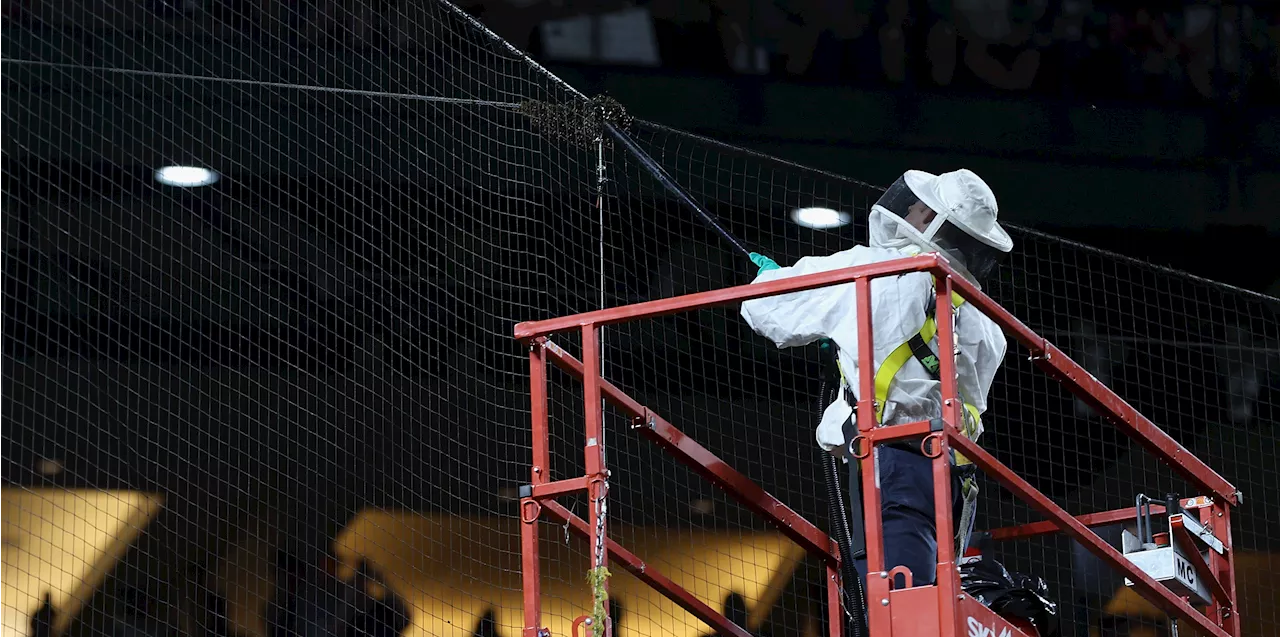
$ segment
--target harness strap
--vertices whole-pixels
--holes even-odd
[[[938,356],[928,345],[937,334],[936,305],[931,295],[925,323],[919,332],[893,350],[876,373],[874,405],[877,424],[883,421],[890,385],[900,370],[911,358],[915,358],[934,379],[938,379],[940,374],[940,362]],[[976,502],[979,490],[972,471],[966,471],[961,483],[963,502],[960,522],[957,526],[955,538],[958,556],[962,556],[966,549],[976,515]],[[976,406],[964,400],[962,434],[971,439],[980,430],[981,416]],[[971,462],[961,454],[954,452],[954,465],[959,469],[972,469]],[[957,309],[964,303],[964,298],[952,291],[950,304]],[[855,489],[857,461],[851,461],[850,490]],[[855,433],[846,433],[846,453]]]
[[[980,491],[972,470],[961,479],[961,488],[963,497],[960,521],[956,528],[956,559],[960,560],[965,554],[971,537],[976,516],[976,502]],[[973,465],[968,465],[967,469],[973,469]]]
[[[877,371],[875,377],[875,396],[876,422],[883,422],[884,412],[891,383],[901,369],[911,358],[915,358],[934,379],[939,377],[940,361],[928,344],[936,336],[937,326],[933,308],[930,308],[923,326],[919,332],[893,350]],[[964,401],[964,422],[961,426],[962,435],[972,438],[980,428],[980,414],[977,407]],[[965,300],[953,291],[952,296],[952,307],[959,308]],[[966,465],[971,462],[961,454],[956,453],[956,465]]]
[[[848,466],[847,488],[850,511],[850,525],[849,529],[850,541],[850,557],[856,560],[866,558],[866,543],[864,523],[864,513],[859,459],[853,456],[850,449],[851,442],[857,435],[856,425],[852,419],[844,424],[844,435],[847,442],[841,449]]]

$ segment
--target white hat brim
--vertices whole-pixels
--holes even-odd
[[[951,215],[952,211],[948,209],[937,192],[938,176],[923,171],[909,170],[904,173],[903,178],[907,186],[926,206],[938,213],[947,213],[948,221],[960,226],[969,234],[986,244],[1002,252],[1011,252],[1013,243],[1011,237],[998,221],[994,221],[991,230],[985,233],[979,233]]]
[[[927,206],[935,212],[950,213],[936,191],[938,177],[930,173],[916,170],[907,170],[903,176],[904,181],[910,190]]]

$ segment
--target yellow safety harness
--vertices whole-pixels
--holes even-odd
[[[934,315],[930,312],[918,334],[900,345],[888,356],[875,375],[875,393],[876,423],[882,423],[889,390],[892,381],[910,358],[916,358],[935,379],[939,378],[940,364],[937,356],[927,345],[936,337],[937,325]],[[980,413],[977,407],[964,401],[964,421],[961,425],[962,434],[971,439],[980,429]],[[957,309],[964,303],[964,299],[952,291],[952,306]],[[956,465],[970,464],[969,460],[956,453]]]
[[[937,329],[933,308],[929,309],[923,326],[919,332],[893,350],[875,374],[875,391],[874,402],[876,423],[882,424],[890,386],[893,380],[908,360],[915,357],[934,379],[940,379],[940,361],[928,344],[936,337]],[[960,523],[956,529],[956,552],[957,559],[965,553],[975,514],[978,487],[973,474],[962,477],[961,484],[963,503]],[[963,401],[962,434],[971,439],[980,431],[981,419],[979,409],[967,401]],[[972,464],[961,453],[953,452],[955,466],[960,467]],[[850,388],[837,354],[835,360],[843,387]],[[951,300],[952,307],[958,310],[965,300],[952,291]],[[860,509],[860,498],[856,496],[856,487],[851,483],[851,499],[858,503],[854,510]],[[849,435],[856,435],[856,425],[850,423]],[[855,461],[851,469],[856,476],[857,470]],[[846,448],[850,444],[851,440],[846,440]]]

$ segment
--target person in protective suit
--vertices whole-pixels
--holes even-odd
[[[802,258],[791,267],[780,267],[765,255],[751,255],[760,270],[755,283],[930,253],[940,253],[961,276],[978,285],[1012,249],[1012,240],[997,221],[997,204],[991,189],[974,173],[964,169],[939,175],[908,170],[883,195],[869,213],[870,246],[859,246],[827,256]],[[934,281],[931,273],[910,273],[872,280],[871,301],[876,385],[876,421],[886,426],[942,417],[938,373]],[[746,301],[740,314],[755,331],[784,349],[822,341],[825,348],[834,344],[841,389],[826,409],[815,436],[822,449],[848,461],[851,438],[857,433],[853,414],[860,386],[859,379],[855,287],[852,283]],[[881,499],[886,571],[902,564],[910,570],[914,586],[935,582],[937,550],[931,461],[920,453],[918,442],[876,446]],[[975,442],[982,434],[981,416],[996,372],[1006,352],[1006,339],[1000,328],[983,313],[953,296],[953,305],[956,321],[958,388],[965,405],[964,433]],[[969,519],[956,519],[957,538],[966,542],[972,526],[972,503],[977,491],[971,479],[960,480],[961,471],[952,471],[956,511],[965,510]],[[861,580],[865,581],[867,568],[864,552],[852,553]],[[952,461],[965,466],[968,460],[956,456]],[[861,510],[849,512],[860,521]],[[961,497],[968,498],[968,506],[960,506]],[[862,538],[851,538],[860,548]]]

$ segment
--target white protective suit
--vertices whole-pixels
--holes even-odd
[[[803,346],[827,337],[837,345],[840,363],[855,399],[860,391],[859,376],[855,285],[851,283],[745,301],[740,313],[754,331],[773,341],[780,348]],[[925,323],[927,304],[935,294],[930,273],[919,272],[874,279],[871,285],[874,360],[877,371],[890,353],[919,332]],[[998,325],[968,303],[960,305],[956,329],[960,352],[956,360],[961,398],[983,414],[992,382],[1006,352],[1007,340]],[[801,258],[795,265],[761,272],[753,282],[762,282],[902,258],[923,252],[902,226],[878,211],[871,213],[871,247],[859,246],[827,256]],[[941,386],[913,356],[897,373],[889,387],[883,421],[887,426],[941,417]],[[841,397],[827,409],[815,435],[822,449],[829,451],[845,443],[842,425],[853,410]],[[935,352],[939,351],[936,336],[929,344]],[[971,437],[976,441],[982,432],[981,427]],[[992,196],[990,215],[994,218],[994,200]],[[931,204],[943,210],[946,202]],[[948,308],[940,306],[940,317]],[[952,199],[967,196],[963,192]]]

